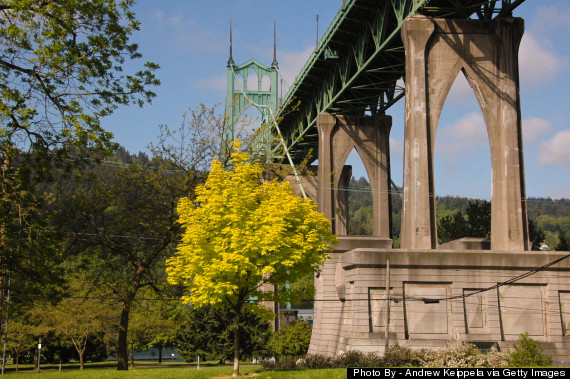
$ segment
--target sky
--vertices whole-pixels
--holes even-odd
[[[210,0],[206,1],[184,0],[139,0],[133,8],[142,28],[132,36],[143,55],[143,61],[130,63],[125,69],[134,69],[148,59],[162,66],[157,75],[163,84],[154,91],[158,94],[151,105],[124,107],[103,120],[103,127],[114,133],[115,140],[132,153],[148,151],[147,146],[158,138],[160,124],[175,128],[181,124],[184,112],[199,105],[216,106],[223,113],[226,90],[226,68],[229,55],[229,21],[233,22],[233,59],[238,65],[252,58],[270,66],[273,55],[273,22],[277,25],[277,55],[280,71],[286,83],[292,83],[314,48],[317,36],[316,14],[319,14],[318,35],[322,36],[342,4],[342,0]],[[519,52],[520,84],[526,187],[528,197],[570,198],[570,74],[570,3],[566,0],[526,0],[513,14],[525,20],[525,30]],[[490,149],[482,115],[472,91],[461,73],[456,80],[443,108],[436,136],[434,155],[435,190],[438,197],[447,195],[491,199],[491,168]],[[401,186],[403,169],[404,98],[388,110],[393,119],[390,139],[392,180]],[[347,164],[352,164],[354,177],[367,176],[358,154],[352,154]]]

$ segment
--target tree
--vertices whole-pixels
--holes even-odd
[[[294,197],[290,183],[273,181],[261,183],[262,169],[260,165],[248,163],[248,154],[239,152],[240,144],[236,142],[231,158],[231,169],[226,171],[220,161],[215,158],[205,184],[197,189],[197,199],[182,198],[178,205],[179,221],[184,228],[182,240],[174,257],[166,262],[169,283],[185,286],[186,291],[181,300],[197,307],[208,305],[218,308],[229,307],[233,313],[234,341],[234,376],[239,375],[239,327],[242,310],[248,308],[266,317],[273,314],[261,306],[260,301],[296,302],[304,295],[285,286],[287,282],[318,270],[327,257],[322,251],[330,249],[335,239],[330,230],[330,222],[316,210],[316,205],[309,200]],[[265,284],[278,286],[279,290],[275,292],[264,292],[261,287]]]
[[[130,40],[131,36],[140,26],[130,8],[134,0],[36,0],[5,0],[0,3],[0,163],[1,167],[0,244],[0,285],[5,292],[7,282],[11,282],[13,291],[38,294],[38,290],[46,287],[51,294],[60,276],[52,275],[64,249],[61,236],[48,225],[46,213],[42,211],[47,202],[37,185],[52,179],[54,166],[72,166],[74,158],[81,156],[86,148],[108,152],[116,145],[111,141],[112,135],[101,127],[99,119],[110,114],[120,105],[135,104],[141,106],[156,95],[149,89],[160,83],[153,73],[159,66],[148,61],[136,72],[123,72],[126,63],[141,57],[137,45]]]
[[[18,317],[9,321],[7,344],[7,350],[13,352],[13,361],[16,366],[16,373],[18,372],[19,366],[19,358],[22,353],[33,349],[37,344],[37,339],[35,338],[37,334],[37,328],[26,320],[24,317]]]
[[[538,227],[532,219],[528,219],[528,224],[529,240],[531,244],[531,250],[536,251],[540,251],[543,243],[545,239],[545,234],[542,228]]]
[[[66,298],[54,306],[47,304],[38,305],[35,310],[36,316],[42,320],[42,328],[45,333],[52,331],[57,335],[62,336],[70,341],[77,353],[80,364],[80,370],[84,369],[84,355],[90,338],[106,333],[112,323],[109,312],[109,306],[98,300]]]
[[[442,217],[438,222],[438,239],[440,244],[464,237],[482,237],[489,238],[491,231],[491,202],[475,200],[476,201],[470,201],[464,215],[461,210],[449,215]]]
[[[86,285],[94,288],[105,297],[114,297],[120,309],[118,340],[118,370],[128,369],[128,347],[129,317],[140,289],[151,286],[156,292],[165,289],[164,259],[173,253],[180,226],[176,221],[176,202],[180,197],[188,194],[186,173],[176,169],[166,161],[154,158],[145,164],[136,163],[112,168],[101,166],[91,168],[93,177],[88,180],[83,179],[72,190],[72,194],[62,197],[62,222],[72,224],[74,229],[70,260],[76,260],[79,267],[83,267],[86,275]]]
[[[296,321],[295,323],[284,326],[274,333],[270,339],[268,346],[277,358],[278,357],[293,360],[303,357],[307,354],[311,337],[312,326],[306,322],[302,321]]]
[[[552,366],[552,357],[544,354],[542,346],[539,342],[529,337],[528,333],[520,334],[518,341],[513,346],[509,353],[511,360],[511,365],[515,367],[537,367]]]
[[[108,338],[112,330],[112,326],[116,324],[111,314],[109,305],[103,301],[95,298],[97,294],[87,292],[83,286],[85,277],[76,276],[72,274],[67,277],[69,284],[63,299],[55,303],[48,301],[37,301],[29,313],[36,322],[38,334],[45,335],[52,334],[57,338],[62,338],[72,345],[78,355],[81,371],[84,367],[84,358],[86,350],[89,344],[99,337]]]
[[[558,234],[558,243],[555,248],[556,251],[570,251],[570,242],[567,238],[564,233],[560,232]]]
[[[130,156],[128,165],[119,158],[126,155],[123,150],[100,165],[84,165],[81,177],[59,182],[60,188],[55,207],[59,210],[58,221],[71,232],[67,259],[79,261],[88,275],[86,282],[100,291],[107,297],[114,297],[120,306],[120,315],[118,339],[118,369],[128,370],[128,335],[130,313],[140,289],[151,288],[155,294],[170,296],[164,267],[165,259],[173,254],[179,236],[180,226],[176,209],[177,201],[183,197],[194,198],[195,187],[206,179],[208,165],[216,154],[227,155],[225,145],[220,142],[223,134],[224,121],[223,116],[216,115],[215,109],[200,105],[197,109],[185,115],[181,127],[173,130],[163,125],[161,135],[156,145],[151,146],[152,157]]]
[[[231,309],[223,308],[217,308],[208,305],[198,308],[185,305],[181,311],[181,320],[176,332],[175,344],[179,352],[186,361],[194,361],[198,355],[205,359],[214,359],[222,361],[229,359],[233,356],[233,329],[227,327],[232,323],[233,317]],[[266,345],[270,336],[269,324],[263,320],[254,312],[244,309],[240,318],[241,322],[239,328],[240,335],[239,340],[242,357],[262,357],[267,355]]]
[[[0,117],[3,121],[0,136],[3,146],[30,146],[33,150],[46,152],[53,148],[89,144],[107,149],[111,146],[111,135],[100,127],[100,118],[113,112],[118,106],[133,103],[141,106],[156,95],[148,88],[159,84],[153,73],[159,66],[151,62],[144,63],[144,69],[131,74],[123,74],[123,68],[126,61],[141,58],[137,45],[129,40],[133,32],[139,29],[139,23],[130,9],[134,0],[72,0],[68,1],[50,0],[33,1],[21,0],[4,0],[0,6]]]
[[[156,346],[159,350],[159,358],[158,362],[162,364],[162,351],[165,346],[171,346],[175,338],[176,328],[179,322],[175,306],[173,301],[167,301],[159,299],[153,300],[152,296],[154,295],[150,289],[144,288],[142,292],[143,299],[135,302],[129,316],[128,342],[131,359],[131,368],[135,367],[134,350],[147,350]]]

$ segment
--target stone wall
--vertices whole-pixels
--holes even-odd
[[[408,250],[392,249],[387,247],[389,240],[376,239],[376,247],[358,247],[367,239],[347,237],[341,237],[340,249],[335,250],[316,279],[317,291],[313,332],[309,353],[336,355],[348,350],[382,353],[384,349],[386,298],[386,261],[390,260],[390,305],[389,343],[419,348],[442,347],[449,343],[471,342],[483,346],[497,345],[502,350],[515,343],[521,333],[528,332],[531,337],[543,343],[546,354],[553,356],[555,362],[567,361],[570,350],[568,331],[570,325],[570,283],[570,258],[512,283],[500,285],[562,257],[566,253],[550,252],[461,251]]]

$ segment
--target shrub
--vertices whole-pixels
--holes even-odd
[[[345,368],[354,367],[359,367],[363,366],[362,362],[364,361],[365,353],[355,350],[349,350],[336,357],[335,362],[336,367],[347,367]]]
[[[527,367],[550,366],[552,365],[552,357],[544,355],[542,345],[537,341],[528,336],[528,332],[520,335],[518,343],[514,345],[510,352],[511,364],[515,367]]]
[[[313,354],[307,355],[304,359],[304,367],[311,369],[332,368],[336,367],[336,363],[334,358],[321,354]]]
[[[388,347],[385,352],[383,359],[384,366],[389,367],[422,367],[428,358],[429,354],[429,351],[424,349],[418,350],[414,350],[406,346],[394,345]]]
[[[296,321],[295,323],[286,325],[274,333],[269,340],[268,346],[273,355],[282,359],[296,360],[304,356],[307,352],[311,338],[312,326],[304,321]]]
[[[454,367],[458,368],[477,367],[487,367],[487,361],[484,354],[474,346],[471,344],[456,345],[450,344],[443,348],[435,351],[432,358],[426,365],[430,367]]]
[[[263,369],[269,370],[278,369],[294,369],[297,367],[295,361],[290,359],[286,359],[278,361],[271,359],[269,360],[265,360],[261,361],[261,366],[262,364]]]
[[[505,352],[500,352],[493,348],[486,356],[488,364],[487,368],[488,367],[492,368],[509,367],[511,364],[511,358],[509,353]]]
[[[363,355],[360,367],[379,367],[384,366],[384,360],[382,356],[376,353],[371,352],[364,355]]]

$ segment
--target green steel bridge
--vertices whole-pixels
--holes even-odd
[[[523,0],[345,0],[335,17],[278,108],[275,116],[278,126],[273,132],[280,133],[289,151],[293,163],[299,164],[312,148],[314,161],[318,150],[318,138],[316,124],[317,115],[324,112],[335,114],[370,115],[385,114],[386,110],[404,96],[404,89],[398,81],[405,76],[405,54],[400,32],[403,21],[409,16],[420,14],[441,18],[466,19],[491,19],[511,16],[514,9],[525,1]],[[275,147],[274,156],[280,155],[281,144]]]

